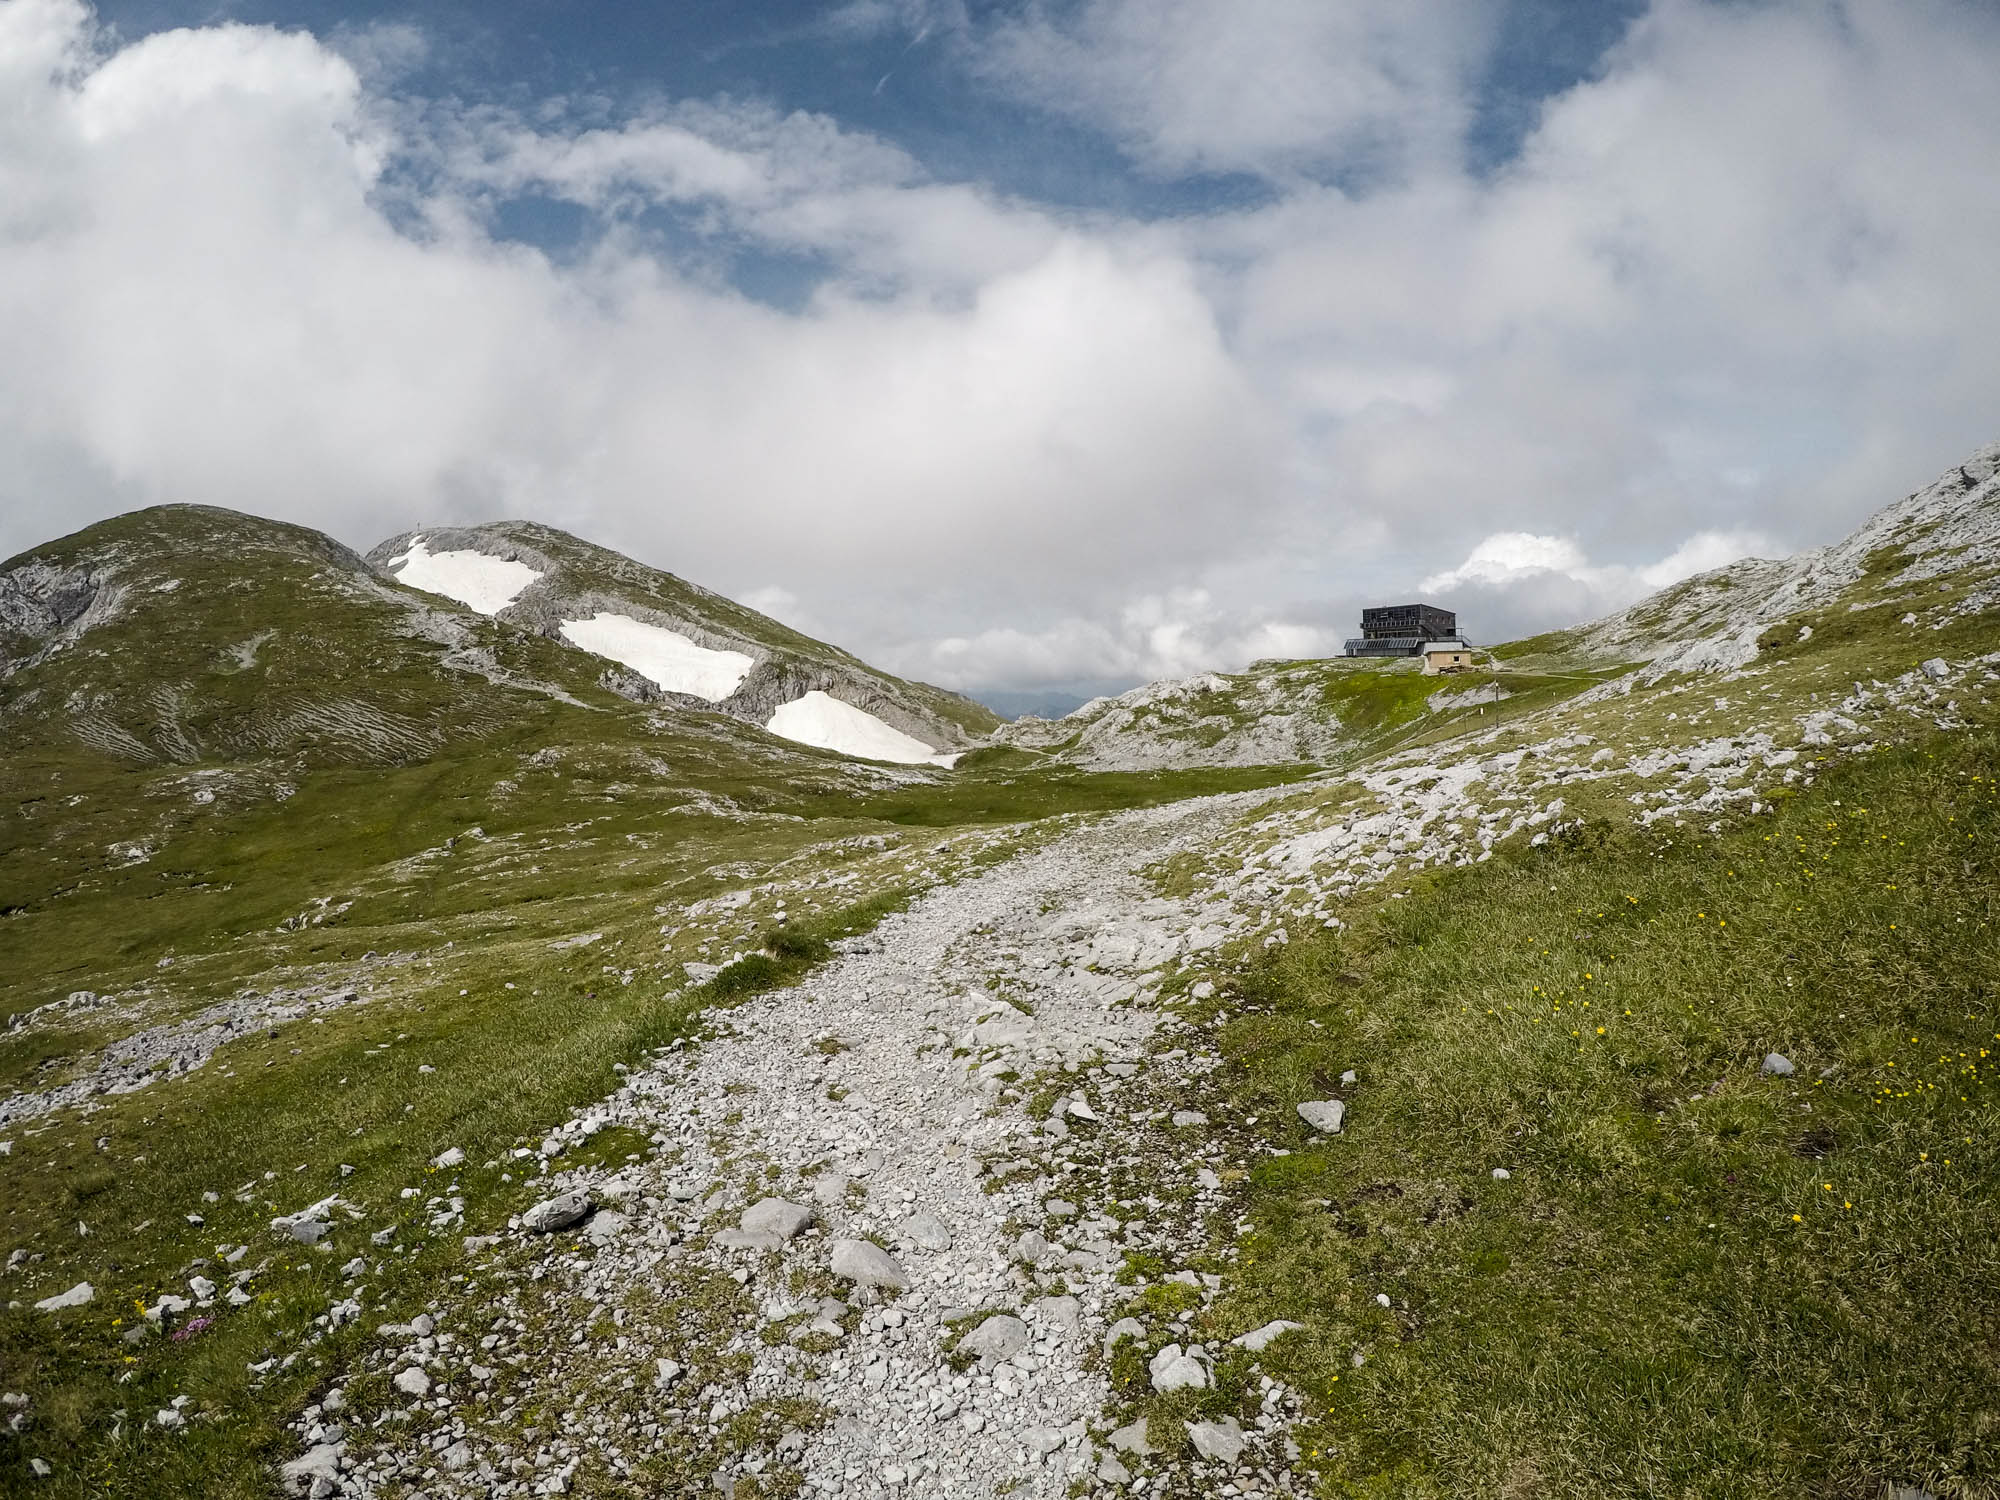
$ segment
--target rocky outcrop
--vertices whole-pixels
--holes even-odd
[[[105,570],[89,565],[56,566],[34,558],[0,575],[0,681],[71,641],[116,609],[121,594]]]

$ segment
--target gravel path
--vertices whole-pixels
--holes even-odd
[[[940,1496],[1064,1496],[1075,1479],[1125,1478],[1100,1441],[1107,1388],[1098,1359],[1125,1249],[1159,1243],[1159,1232],[1099,1215],[1090,1201],[1095,1168],[1156,1116],[1142,1057],[1156,1025],[1149,974],[1241,922],[1157,897],[1138,871],[1180,850],[1206,847],[1265,792],[1126,813],[1084,825],[1037,851],[919,899],[794,990],[769,993],[715,1017],[717,1035],[631,1072],[623,1089],[545,1143],[542,1220],[571,1220],[549,1234],[528,1214],[492,1247],[501,1291],[488,1305],[439,1306],[434,1327],[387,1326],[378,1362],[414,1402],[350,1438],[336,1410],[312,1408],[301,1430],[315,1450],[291,1470],[296,1489],[327,1494],[509,1495],[564,1492],[585,1480],[642,1493],[781,1493]],[[561,1170],[561,1149],[610,1124],[646,1132],[657,1151],[624,1171]],[[1032,1120],[1027,1089],[1052,1109]]]

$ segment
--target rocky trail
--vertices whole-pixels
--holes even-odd
[[[349,1432],[338,1393],[305,1413],[306,1455],[285,1470],[294,1492],[327,1495],[527,1495],[660,1485],[668,1493],[1060,1497],[1077,1481],[1145,1488],[1126,1466],[1155,1448],[1142,1429],[1109,1433],[1104,1353],[1113,1322],[1127,1250],[1172,1256],[1193,1228],[1154,1200],[1107,1201],[1114,1176],[1203,1122],[1171,1108],[1172,1080],[1203,1061],[1148,1046],[1165,1021],[1150,1003],[1160,967],[1221,939],[1231,915],[1157,897],[1142,869],[1181,850],[1207,846],[1263,793],[1187,802],[1086,823],[1039,850],[923,897],[792,990],[772,992],[713,1017],[714,1035],[630,1071],[623,1088],[510,1166],[540,1173],[540,1201],[502,1236],[470,1239],[485,1273],[411,1325],[384,1325],[375,1363],[406,1403]],[[1282,1489],[1284,1392],[1267,1382],[1263,1430],[1197,1423],[1189,1437],[1217,1466],[1211,1493],[1255,1495]],[[564,1168],[568,1150],[614,1126],[642,1132],[656,1149],[622,1168]],[[1156,1387],[1207,1380],[1209,1351],[1176,1346],[1153,1362]],[[1213,1199],[1219,1178],[1189,1149],[1173,1170]],[[455,1209],[449,1187],[432,1201],[442,1221]]]

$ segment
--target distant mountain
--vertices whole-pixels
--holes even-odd
[[[1028,717],[1058,720],[1091,700],[1082,694],[1036,690],[994,690],[977,694],[978,700],[1004,719],[1011,720]]]
[[[987,708],[955,693],[881,673],[839,648],[814,640],[728,598],[561,531],[526,521],[406,532],[375,547],[367,557],[396,579],[614,664],[601,672],[605,686],[640,701],[665,701],[722,712],[799,742],[879,761],[944,763],[976,743],[1000,722]]]

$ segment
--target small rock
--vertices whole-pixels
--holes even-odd
[[[1206,1125],[1209,1118],[1200,1110],[1178,1110],[1171,1115],[1171,1124],[1177,1128],[1186,1128]]]
[[[1062,1430],[1047,1426],[1032,1426],[1023,1435],[1024,1441],[1032,1457],[1039,1460],[1061,1449],[1064,1445],[1065,1439]]]
[[[1117,1451],[1130,1453],[1142,1457],[1150,1455],[1157,1450],[1148,1439],[1147,1420],[1142,1416],[1127,1426],[1113,1431],[1109,1437],[1110,1444]]]
[[[1104,1342],[1105,1352],[1108,1356],[1119,1342],[1129,1339],[1144,1341],[1146,1334],[1145,1326],[1135,1317],[1124,1317],[1115,1322],[1107,1331]]]
[[[601,1246],[612,1242],[629,1222],[628,1215],[614,1211],[600,1210],[592,1215],[585,1227],[584,1234],[592,1243]]]
[[[393,1382],[395,1388],[414,1398],[421,1398],[427,1395],[431,1387],[430,1378],[424,1370],[414,1366],[405,1369],[397,1374]]]
[[[996,1314],[987,1318],[962,1338],[957,1346],[958,1351],[978,1357],[984,1365],[990,1366],[1010,1357],[1027,1346],[1030,1340],[1029,1328],[1021,1319],[1008,1314]]]
[[[766,1198],[746,1209],[740,1217],[740,1226],[745,1232],[774,1234],[781,1242],[788,1242],[799,1234],[813,1221],[813,1208],[776,1198]]]
[[[51,1312],[86,1305],[94,1299],[94,1286],[88,1280],[78,1283],[66,1291],[35,1302],[36,1311]]]
[[[1764,1058],[1761,1065],[1761,1071],[1766,1075],[1784,1077],[1795,1074],[1795,1066],[1787,1057],[1776,1052],[1770,1052]]]
[[[412,1319],[409,1326],[414,1334],[420,1338],[432,1336],[436,1330],[436,1321],[429,1313],[422,1313]]]
[[[1492,1170],[1491,1175],[1494,1180],[1505,1181],[1511,1179],[1511,1174],[1509,1170],[1503,1167],[1497,1167]]]
[[[1096,1470],[1096,1476],[1103,1484],[1122,1487],[1128,1484],[1132,1477],[1129,1470],[1115,1456],[1107,1454],[1100,1461]]]
[[[845,1239],[834,1242],[828,1264],[832,1274],[862,1287],[902,1289],[909,1285],[907,1274],[894,1258],[879,1246],[865,1240]]]
[[[157,1410],[155,1416],[155,1423],[163,1429],[172,1430],[182,1427],[185,1420],[181,1412],[174,1408],[170,1407]]]
[[[1030,1230],[1019,1236],[1011,1248],[1013,1258],[1029,1266],[1037,1265],[1048,1255],[1050,1247],[1046,1239],[1036,1231]]]
[[[1185,1424],[1193,1447],[1199,1456],[1232,1465],[1237,1462],[1244,1446],[1245,1438],[1237,1419],[1232,1416],[1216,1421]]]
[[[1063,1295],[1042,1298],[1033,1303],[1031,1309],[1038,1321],[1053,1325],[1065,1334],[1074,1335],[1080,1331],[1081,1307],[1078,1299],[1073,1296]]]
[[[466,1158],[462,1148],[452,1147],[432,1159],[431,1166],[443,1170],[457,1167],[463,1164]]]
[[[216,1283],[200,1274],[189,1278],[189,1288],[198,1302],[207,1302],[215,1296],[217,1289]]]
[[[1297,1106],[1297,1114],[1308,1126],[1325,1134],[1336,1134],[1340,1132],[1344,1116],[1344,1104],[1338,1100],[1303,1102]]]
[[[1270,1322],[1257,1329],[1244,1334],[1231,1341],[1233,1345],[1254,1352],[1261,1352],[1280,1336],[1288,1332],[1301,1330],[1304,1325],[1292,1321],[1280,1319]]]
[[[897,1231],[897,1237],[911,1242],[921,1249],[932,1252],[941,1252],[949,1249],[952,1242],[950,1231],[935,1213],[925,1210],[913,1214],[903,1221]]]
[[[587,1190],[577,1189],[535,1204],[521,1218],[521,1228],[530,1233],[549,1233],[572,1226],[590,1214],[594,1205],[591,1194]]]
[[[1347,1070],[1341,1075],[1340,1082],[1343,1086],[1354,1086],[1358,1081],[1358,1073],[1354,1070]]]
[[[1206,1369],[1198,1360],[1183,1351],[1179,1344],[1168,1344],[1150,1359],[1148,1368],[1153,1388],[1163,1394],[1182,1389],[1205,1389],[1209,1383]]]
[[[1949,664],[1942,658],[1932,658],[1922,662],[1922,669],[1926,676],[1934,680],[1942,680],[1950,675]]]

